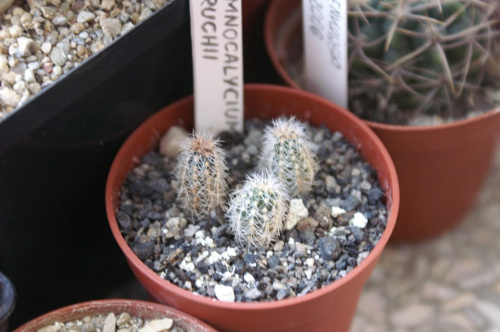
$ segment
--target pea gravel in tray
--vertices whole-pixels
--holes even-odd
[[[138,166],[131,171],[120,192],[120,203],[117,218],[121,231],[130,247],[141,260],[163,278],[187,290],[224,301],[270,301],[300,296],[320,288],[346,275],[364,259],[379,241],[386,226],[387,213],[383,198],[384,194],[377,180],[377,173],[357,152],[354,146],[345,140],[340,132],[331,133],[327,128],[308,127],[312,144],[320,164],[311,193],[291,200],[288,217],[290,222],[298,222],[295,228],[282,232],[277,240],[268,248],[249,252],[238,246],[226,223],[222,209],[213,210],[205,220],[197,220],[182,211],[176,204],[176,181],[172,174],[177,160],[152,152],[146,154]],[[230,133],[221,133],[222,145],[226,151],[230,175],[230,189],[234,189],[244,181],[246,174],[251,174],[257,163],[265,123],[256,120],[245,123],[245,135]]]
[[[0,78],[2,82],[0,89],[0,119],[15,109],[85,60],[108,45],[115,39],[127,32],[140,22],[146,19],[171,0],[16,0],[12,6],[0,15]]]

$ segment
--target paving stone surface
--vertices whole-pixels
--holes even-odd
[[[470,331],[489,332],[500,331],[500,149],[495,163],[475,208],[458,227],[441,237],[416,244],[389,244],[386,248],[379,264],[364,289],[352,327],[350,332],[399,332]]]

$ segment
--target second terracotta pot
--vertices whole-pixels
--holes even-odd
[[[168,130],[171,126],[180,125],[191,131],[193,124],[193,97],[181,100],[163,109],[140,126],[123,145],[113,162],[108,179],[106,191],[106,206],[108,219],[115,239],[124,253],[135,275],[151,296],[160,302],[170,305],[201,319],[222,330],[233,331],[348,331],[352,319],[363,287],[376,265],[394,227],[398,211],[399,201],[399,190],[395,169],[385,148],[373,132],[352,114],[325,100],[312,94],[284,87],[265,85],[250,85],[245,87],[245,118],[270,119],[285,115],[294,116],[303,121],[308,121],[316,126],[325,125],[332,131],[339,130],[354,145],[378,173],[380,183],[386,194],[386,205],[389,213],[387,226],[380,241],[366,259],[344,277],[318,290],[300,297],[278,301],[259,303],[227,303],[191,293],[163,279],[145,265],[133,252],[121,235],[115,215],[119,200],[119,191],[129,172],[143,155],[157,146],[160,135]]]
[[[461,221],[473,206],[491,167],[500,132],[500,111],[496,109],[474,118],[443,125],[415,127],[382,124],[365,121],[372,130],[378,135],[389,151],[397,170],[401,188],[401,203],[398,224],[390,240],[399,241],[418,241],[439,235],[451,229]],[[264,28],[266,46],[270,57],[277,71],[285,82],[295,88],[300,89],[303,53],[302,36],[302,13],[300,0],[274,0],[269,7]]]
[[[155,303],[134,300],[116,299],[104,300],[84,302],[57,309],[30,321],[13,331],[16,332],[36,332],[45,327],[52,325],[57,322],[69,322],[82,319],[87,316],[100,315],[107,315],[110,313],[119,314],[125,312],[134,317],[146,320],[169,318],[174,321],[174,325],[180,327],[187,332],[216,332],[216,330],[206,324],[195,318],[177,310]]]

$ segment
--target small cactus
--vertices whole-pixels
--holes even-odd
[[[229,220],[230,227],[235,236],[235,238],[240,244],[252,249],[257,249],[262,247],[266,247],[280,234],[286,215],[286,203],[289,199],[286,189],[281,181],[271,174],[262,173],[248,177],[242,188],[233,193],[231,197],[229,208],[226,215]]]
[[[264,139],[259,167],[263,170],[266,169],[280,179],[284,184],[290,196],[294,197],[300,194],[306,193],[310,191],[314,180],[314,176],[318,168],[317,163],[313,154],[308,147],[308,141],[305,128],[303,124],[292,117],[288,119],[278,119],[273,121],[273,126],[266,128],[264,135]]]
[[[224,198],[227,190],[228,168],[225,159],[225,153],[219,145],[219,141],[206,134],[199,135],[194,132],[192,137],[182,142],[181,147],[182,149],[177,159],[177,167],[173,170],[178,182],[178,196],[182,203],[184,208],[198,217],[203,218],[212,210],[224,204]]]

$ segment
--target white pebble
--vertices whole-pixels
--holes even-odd
[[[310,258],[306,259],[306,265],[311,268],[314,267],[315,263],[315,262],[313,258]]]
[[[365,228],[367,224],[368,220],[362,213],[358,212],[356,213],[355,213],[353,217],[350,221],[350,225],[353,226],[360,228]]]
[[[27,69],[24,74],[24,79],[27,83],[31,83],[36,81],[35,76],[33,70],[29,69]]]
[[[20,56],[25,57],[34,54],[36,51],[36,45],[32,39],[24,37],[20,37],[17,41],[18,45],[18,51]]]
[[[229,286],[219,285],[220,284],[216,285],[214,289],[215,295],[220,301],[229,302],[233,302],[235,301],[235,297],[233,288]]]
[[[336,218],[341,215],[347,212],[346,211],[346,210],[339,207],[334,206],[332,207],[331,208],[331,216],[334,218]]]
[[[307,279],[311,279],[312,275],[312,271],[310,270],[305,270],[304,272],[306,276]]]
[[[173,324],[173,320],[169,318],[166,318],[162,319],[158,319],[149,321],[146,325],[139,330],[139,332],[157,332],[166,331],[170,330]]]
[[[95,18],[95,14],[92,13],[87,11],[81,10],[83,11],[80,11],[77,18],[77,22],[80,23],[84,23],[93,21]]]
[[[303,199],[291,199],[290,204],[288,216],[284,226],[285,230],[290,230],[294,228],[299,221],[309,216],[309,213],[302,200]]]
[[[255,283],[255,278],[251,274],[247,272],[247,274],[246,272],[243,278],[247,283],[251,284]]]
[[[227,261],[228,260],[232,257],[238,256],[237,255],[235,248],[229,247],[227,247],[227,250],[223,253],[221,255],[223,259]]]
[[[187,257],[179,264],[179,268],[181,268],[181,269],[189,272],[193,272],[195,269],[194,263],[187,259],[189,257]]]
[[[115,332],[116,328],[116,316],[113,314],[115,313],[110,313],[106,318],[104,323],[103,332]]]
[[[121,34],[122,28],[122,26],[120,20],[115,18],[104,18],[106,19],[102,19],[100,23],[104,33],[109,36],[111,37],[115,37]]]
[[[169,129],[163,136],[160,141],[159,147],[160,153],[166,156],[173,157],[177,155],[181,150],[181,142],[185,140],[189,136],[187,131],[181,127],[175,126]]]
[[[209,264],[213,264],[220,261],[222,257],[222,256],[215,251],[212,251],[208,259]]]
[[[3,105],[7,106],[16,107],[20,99],[20,96],[14,91],[8,88],[4,88],[0,89],[0,104]]]

